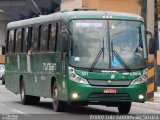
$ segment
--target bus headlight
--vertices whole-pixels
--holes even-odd
[[[69,76],[70,80],[74,81],[75,82],[86,84],[89,84],[87,80],[84,78],[80,76],[75,73],[74,68],[69,67]]]
[[[143,71],[143,75],[137,78],[131,82],[131,85],[140,84],[146,82],[148,77],[147,74],[148,74],[148,70],[147,69]]]

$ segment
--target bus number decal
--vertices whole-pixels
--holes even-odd
[[[141,76],[143,74],[140,72],[133,72],[129,74],[132,76],[137,76],[135,75]]]
[[[88,76],[88,72],[82,72],[82,76]]]
[[[48,71],[56,71],[56,63],[43,63],[43,70]]]

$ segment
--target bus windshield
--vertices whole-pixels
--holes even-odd
[[[126,65],[128,69],[138,69],[147,67],[147,61],[146,44],[144,32],[144,26],[142,22],[135,21],[113,20],[72,20],[69,27],[72,37],[72,48],[69,55],[69,61],[72,66],[84,68],[103,69],[126,69]]]

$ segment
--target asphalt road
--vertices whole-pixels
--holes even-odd
[[[114,117],[118,115],[118,109],[115,107],[108,107],[96,105],[92,105],[85,107],[71,106],[66,109],[65,112],[59,113],[53,111],[52,108],[52,99],[42,98],[41,97],[41,101],[39,105],[22,105],[20,101],[20,95],[16,95],[5,88],[5,86],[0,84],[0,118],[3,120],[33,120],[31,119],[38,120],[64,120],[62,119],[69,120],[74,120],[89,119],[87,120],[94,119],[101,119],[99,120],[105,119],[112,119],[112,115]],[[129,114],[130,115],[149,114],[160,114],[160,111],[153,108],[146,108],[134,105],[133,105]],[[96,117],[91,115],[102,115],[97,118]],[[106,116],[107,114],[107,118]]]

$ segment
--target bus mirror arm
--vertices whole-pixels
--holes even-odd
[[[149,54],[154,54],[154,46],[153,41],[154,43],[153,38],[153,36],[151,32],[150,31],[146,31],[146,34],[150,36],[149,41]]]
[[[71,48],[71,38],[69,34],[66,34],[65,40],[64,38],[63,41],[63,52],[68,53]]]
[[[150,36],[152,38],[153,38],[152,35],[152,34],[150,31],[146,31],[146,34]]]

